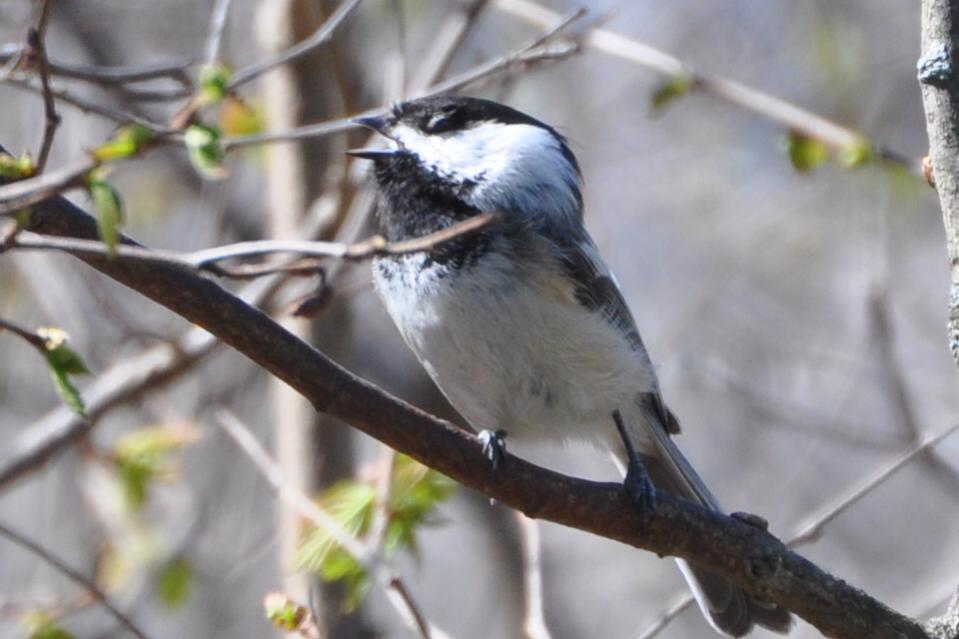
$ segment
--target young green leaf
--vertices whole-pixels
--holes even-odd
[[[654,90],[650,98],[651,114],[655,116],[661,115],[672,102],[688,93],[693,87],[695,83],[695,79],[692,75],[685,73],[666,77]]]
[[[270,621],[279,629],[289,633],[297,630],[309,616],[307,608],[294,601],[284,594],[277,592],[271,592],[265,597],[263,602],[266,618]]]
[[[199,84],[200,88],[198,99],[200,106],[206,106],[214,104],[220,101],[226,96],[229,84],[232,77],[232,69],[221,63],[214,63],[205,66],[201,69],[199,77]]]
[[[229,97],[222,104],[219,110],[219,123],[223,134],[231,136],[241,136],[258,134],[264,130],[264,117],[260,110],[235,97]]]
[[[438,504],[450,496],[455,487],[453,481],[406,456],[397,454],[390,483],[390,493],[386,505],[388,517],[384,549],[388,554],[402,548],[416,550],[416,532],[420,526],[431,523],[430,518]],[[351,612],[362,600],[373,583],[360,563],[338,545],[324,529],[310,526],[306,531],[298,555],[298,568],[314,571],[325,581],[344,583],[347,593],[344,603],[344,612]],[[348,534],[361,537],[369,533],[377,506],[377,481],[343,481],[333,485],[320,498],[320,504],[341,526]]]
[[[874,158],[874,148],[868,139],[859,139],[854,143],[842,149],[839,159],[841,164],[848,169],[860,168],[870,163]]]
[[[55,621],[46,614],[41,612],[31,612],[23,617],[22,623],[27,632],[27,639],[75,639],[74,635],[57,625]]]
[[[29,153],[24,153],[19,157],[15,157],[7,153],[0,153],[0,178],[12,181],[24,179],[31,177],[36,173],[36,167]]]
[[[227,176],[227,172],[223,166],[223,152],[220,142],[220,133],[218,129],[210,126],[199,124],[194,124],[188,127],[184,135],[184,140],[191,162],[200,174],[211,179],[221,179]]]
[[[68,339],[66,332],[59,328],[45,327],[37,330],[37,335],[44,339],[45,356],[55,390],[65,404],[81,417],[86,417],[85,406],[79,391],[71,382],[70,376],[90,373],[81,357],[67,345]]]
[[[105,180],[104,171],[100,170],[93,170],[87,177],[87,188],[97,214],[98,231],[101,239],[112,255],[119,241],[119,228],[123,220],[123,206],[118,192]]]
[[[168,564],[157,576],[155,583],[155,591],[161,602],[169,608],[177,608],[183,605],[188,599],[194,576],[192,567],[188,561],[182,558],[177,558]]]
[[[113,448],[112,457],[121,483],[126,504],[134,512],[143,507],[149,494],[150,486],[154,480],[168,480],[178,475],[177,466],[171,458],[172,453],[198,440],[199,436],[194,428],[187,426],[157,426],[138,429],[120,436]]]
[[[821,141],[794,130],[790,130],[786,142],[786,149],[793,167],[800,173],[806,173],[818,167],[829,160],[830,149]]]
[[[116,131],[110,140],[93,150],[92,155],[97,161],[102,162],[132,157],[142,150],[145,146],[155,138],[155,134],[144,126],[136,124],[122,127]]]

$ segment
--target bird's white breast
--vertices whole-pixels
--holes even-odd
[[[598,314],[578,305],[564,276],[535,264],[522,270],[501,253],[491,252],[482,257],[478,264],[454,272],[435,264],[423,268],[427,258],[421,254],[378,260],[374,266],[374,282],[393,321],[432,378],[454,406],[476,429],[506,429],[511,438],[577,439],[607,444],[615,435],[611,414],[617,408],[632,414],[637,393],[656,390],[655,376],[646,358],[630,349],[621,333]]]

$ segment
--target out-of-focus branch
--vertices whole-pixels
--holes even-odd
[[[40,0],[39,11],[35,26],[29,30],[26,41],[26,45],[21,62],[25,62],[28,67],[35,68],[40,79],[44,108],[45,126],[37,162],[37,172],[43,172],[51,150],[56,131],[60,123],[61,119],[56,110],[55,102],[50,83],[50,72],[45,43],[46,28],[48,23],[50,7],[50,0]]]
[[[304,518],[323,530],[372,575],[383,588],[400,615],[422,639],[441,636],[428,621],[399,576],[381,561],[375,548],[369,548],[344,530],[334,517],[321,508],[316,502],[287,482],[280,467],[274,462],[245,425],[235,415],[222,408],[217,414],[217,422],[250,459],[265,478],[278,497],[292,507]]]
[[[132,66],[90,66],[54,60],[48,60],[50,75],[58,77],[85,81],[109,87],[159,79],[170,79],[186,87],[191,86],[186,70],[195,64],[193,60]],[[14,43],[0,48],[0,64],[6,64],[22,54],[22,48]]]
[[[786,548],[780,540],[754,526],[663,493],[649,512],[639,512],[619,484],[600,483],[565,476],[511,456],[493,472],[475,435],[418,410],[347,371],[315,349],[288,333],[262,312],[242,302],[214,282],[182,268],[159,264],[123,263],[96,255],[82,258],[93,267],[209,331],[302,393],[318,410],[341,419],[390,446],[468,486],[529,515],[587,531],[662,555],[677,556],[732,580],[752,594],[790,609],[828,635],[851,639],[925,639],[929,637],[916,621],[900,614]],[[87,239],[97,236],[96,220],[59,196],[34,207],[29,231]]]
[[[905,431],[910,446],[918,446],[923,432],[907,385],[906,376],[896,355],[894,346],[895,342],[887,288],[881,287],[875,290],[868,300],[875,338],[874,343],[888,387],[888,395],[899,418],[899,423]],[[935,453],[932,449],[928,448],[920,453],[925,466],[950,494],[959,495],[959,472]]]
[[[222,41],[232,0],[217,0],[211,13],[211,21],[205,51],[205,60],[207,64],[213,64],[219,58]]]
[[[49,92],[59,101],[74,107],[86,113],[94,114],[121,125],[131,123],[138,124],[147,128],[158,135],[165,135],[173,133],[172,129],[162,124],[154,122],[128,111],[117,109],[95,101],[82,98],[68,91],[54,87],[50,87]],[[33,83],[23,74],[15,74],[10,77],[1,79],[5,85],[42,95],[43,88]],[[171,93],[170,97],[182,97],[191,93]],[[136,94],[128,94],[132,97],[136,97]]]
[[[362,0],[345,0],[311,36],[268,59],[237,71],[229,85],[229,90],[234,90],[270,70],[281,65],[288,64],[308,54],[328,41],[339,26],[358,6]]]
[[[0,535],[15,543],[35,555],[80,586],[101,605],[109,611],[118,622],[132,634],[140,639],[147,639],[145,634],[122,612],[113,604],[96,584],[85,576],[72,568],[59,558],[48,550],[5,525],[0,524]]]
[[[525,611],[523,628],[526,639],[552,639],[545,619],[540,536],[539,525],[536,521],[527,517],[521,513],[517,513],[517,519],[522,532],[523,568],[524,593],[525,597]]]
[[[527,69],[538,64],[562,60],[578,52],[578,48],[573,45],[561,45],[556,47],[542,47],[531,50],[522,49],[477,66],[429,88],[411,97],[424,97],[459,90],[469,85],[483,81],[499,73],[519,68]],[[357,126],[351,122],[356,118],[384,113],[388,108],[381,106],[347,118],[298,127],[290,130],[243,136],[224,138],[222,144],[225,151],[256,144],[288,142],[324,136],[348,130]]]
[[[918,77],[921,87],[930,147],[932,175],[938,194],[943,214],[951,276],[947,334],[949,346],[955,361],[959,366],[959,0],[922,0],[922,55],[918,64]]]
[[[473,0],[455,9],[439,28],[430,48],[422,58],[424,62],[417,71],[410,84],[411,88],[416,92],[425,91],[442,77],[462,43],[475,26],[479,17],[488,4],[490,0]]]
[[[858,132],[791,103],[723,76],[699,72],[677,57],[637,40],[603,28],[590,28],[580,38],[585,46],[648,68],[663,75],[688,78],[691,89],[713,95],[804,135],[815,139],[837,150],[855,148],[867,144],[875,158],[903,167],[921,177],[921,166],[918,158],[913,158],[875,142]],[[561,14],[529,0],[495,0],[494,7],[532,24],[543,26],[555,22]]]

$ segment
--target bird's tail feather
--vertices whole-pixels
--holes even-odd
[[[792,620],[788,610],[774,604],[756,600],[726,578],[693,566],[681,559],[676,559],[680,569],[687,581],[704,616],[717,631],[730,636],[737,637],[747,634],[756,624],[778,633],[788,633]],[[651,480],[657,488],[715,510],[721,510],[715,498],[666,432],[656,424],[650,430],[655,431],[656,455],[640,455]]]

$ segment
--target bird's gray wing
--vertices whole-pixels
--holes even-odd
[[[573,294],[577,302],[586,308],[601,315],[605,321],[620,331],[630,348],[651,366],[648,355],[635,322],[615,277],[602,259],[593,241],[585,232],[580,233],[566,233],[559,237],[550,237],[555,249],[552,254],[560,263],[573,287]],[[658,389],[652,392],[643,393],[639,401],[646,410],[659,417],[666,432],[674,434],[680,431],[678,420],[665,405]]]

